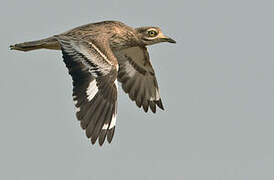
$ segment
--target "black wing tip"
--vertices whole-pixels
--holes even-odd
[[[108,130],[104,129],[102,130],[101,131],[99,137],[99,145],[102,146],[104,144],[107,133],[107,131]]]
[[[95,131],[95,129],[93,129],[92,133],[90,133],[89,137],[86,130],[86,134],[89,139],[90,137],[90,141],[92,145],[95,145],[97,140],[100,147],[103,146],[103,145],[106,141],[107,140],[109,144],[110,144],[113,138],[114,134],[115,126],[110,129],[102,129],[102,127],[99,128],[101,129],[98,135]]]
[[[103,146],[105,142],[108,142],[110,144],[113,138],[114,132],[109,134],[108,131],[111,131],[109,130],[102,136],[104,137],[100,137],[100,136],[96,138],[91,138],[90,141],[92,145],[95,145],[98,139],[98,143],[101,148]]]
[[[137,106],[137,107],[141,108],[142,104],[141,102],[136,100],[135,102]]]
[[[98,143],[100,147],[102,147],[106,141],[110,144],[112,141],[113,140],[115,127],[111,128],[113,129],[108,129],[104,134],[102,138],[98,137]],[[95,142],[92,144],[95,144],[96,140]]]
[[[13,44],[15,45],[11,45],[9,46],[9,50],[13,50],[26,51],[28,50],[28,48],[24,48],[19,46],[18,44]]]
[[[91,142],[93,146],[95,144],[97,139],[95,139],[91,138]]]
[[[100,147],[103,146],[104,142],[103,140],[102,143],[99,139],[99,143],[98,141]]]
[[[15,45],[10,45],[9,48],[9,50],[14,50],[15,49]]]
[[[148,105],[144,105],[142,106],[144,111],[147,113],[148,111]]]
[[[114,127],[108,130],[107,135],[107,139],[108,143],[111,143],[112,140],[114,135],[115,129],[115,125]]]
[[[157,107],[156,109],[156,104],[160,109],[165,110],[161,99],[158,100],[153,101],[149,101],[148,99],[147,103],[142,103],[142,105],[141,105],[143,109],[145,112],[146,114],[148,111],[149,108],[153,113],[156,113]],[[139,107],[137,103],[135,104]]]
[[[160,109],[165,110],[161,99],[157,100],[159,101],[155,101],[156,104]]]
[[[156,104],[160,109],[164,110],[164,107],[160,98],[159,100],[151,101],[149,103],[150,108],[153,113],[156,113]]]
[[[154,101],[149,101],[149,105],[152,112],[155,113],[156,113],[156,105]]]

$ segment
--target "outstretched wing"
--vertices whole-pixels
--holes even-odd
[[[101,146],[104,143],[106,136],[109,143],[111,142],[114,134],[117,110],[117,68],[118,68],[116,59],[103,53],[99,48],[107,48],[109,47],[99,43],[89,42],[82,40],[76,40],[69,37],[62,36],[58,36],[57,39],[60,43],[64,61],[73,80],[73,99],[75,103],[77,113],[76,114],[77,118],[81,121],[81,127],[86,130],[87,137],[91,139],[92,144],[94,144],[98,138]]]
[[[153,113],[157,112],[156,111],[156,104],[160,108],[164,110],[163,105],[160,97],[158,85],[155,75],[155,73],[149,59],[149,55],[145,47],[133,47],[122,50],[114,52],[118,60],[119,66],[118,76],[118,80],[122,83],[122,87],[124,91],[128,94],[131,100],[135,101],[137,106],[140,107],[142,106],[145,112],[147,112],[149,106]]]

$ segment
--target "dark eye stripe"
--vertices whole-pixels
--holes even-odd
[[[149,39],[145,37],[141,39],[148,42],[153,40],[154,39]]]

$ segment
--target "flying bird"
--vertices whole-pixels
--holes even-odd
[[[145,27],[133,28],[117,21],[104,21],[80,26],[63,33],[45,39],[21,43],[9,46],[11,50],[28,51],[40,49],[44,49],[61,50],[64,62],[73,81],[73,98],[76,108],[76,116],[85,132],[87,137],[91,139],[91,143],[94,144],[98,138],[99,145],[103,145],[106,138],[109,143],[112,141],[115,129],[117,110],[117,80],[122,83],[122,88],[128,95],[132,101],[135,101],[137,106],[143,108],[146,113],[149,107],[154,114],[157,106],[164,111],[154,70],[151,64],[146,46],[163,42],[176,43],[174,40],[164,35],[159,27]]]

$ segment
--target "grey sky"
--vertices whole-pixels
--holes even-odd
[[[206,179],[213,180],[274,179],[274,145],[273,141],[274,113],[274,44],[274,0],[238,0],[222,1],[218,0],[136,1],[71,1],[67,0],[27,1],[14,0],[1,2],[0,13],[1,26],[0,95],[0,143],[0,179],[46,180],[59,179],[118,179],[149,180],[153,179],[196,180]],[[71,79],[62,61],[61,52],[56,51],[42,50],[26,53],[7,50],[10,44],[47,37],[80,25],[103,20],[118,20],[134,27],[150,25],[160,26],[165,33],[176,40],[177,45],[165,43],[149,47],[152,64],[156,72],[164,105],[166,109],[155,114],[142,112],[119,88],[117,127],[112,144],[101,147],[91,145],[76,119],[71,95],[72,91]]]

